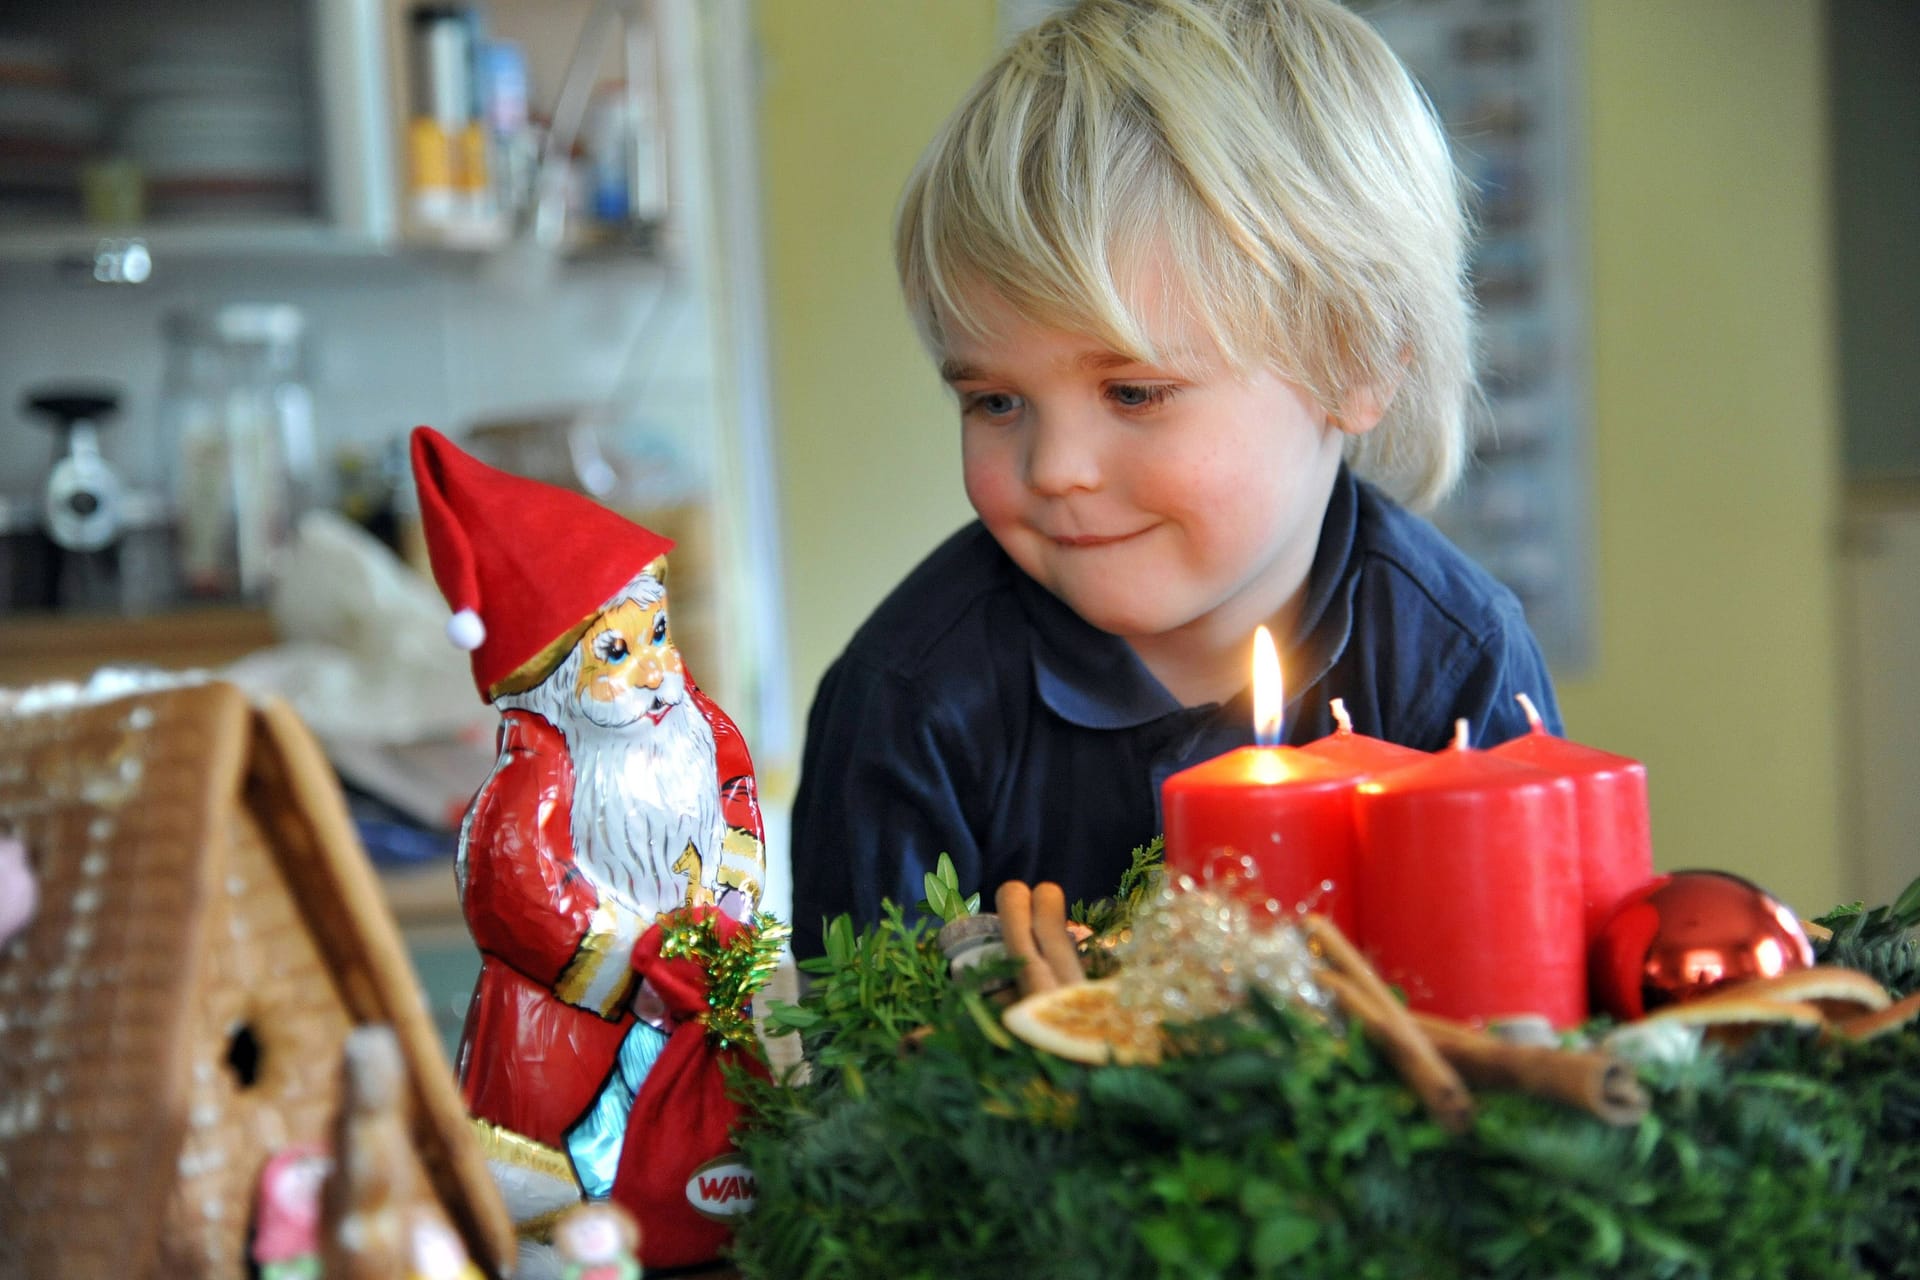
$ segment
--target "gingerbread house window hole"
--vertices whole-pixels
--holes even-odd
[[[251,1088],[260,1080],[264,1048],[254,1029],[252,1022],[248,1020],[237,1023],[230,1029],[224,1061],[242,1090]]]

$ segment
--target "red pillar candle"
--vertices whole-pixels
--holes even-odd
[[[1355,775],[1351,770],[1313,757],[1303,749],[1274,745],[1279,735],[1281,697],[1278,664],[1269,632],[1262,626],[1255,638],[1255,714],[1258,745],[1237,749],[1170,776],[1161,788],[1168,871],[1206,879],[1218,858],[1245,858],[1259,875],[1253,892],[1278,902],[1282,910],[1310,909],[1329,915],[1351,936],[1358,922],[1352,885],[1355,852],[1352,797]]]
[[[1335,732],[1300,746],[1300,751],[1346,769],[1357,777],[1380,773],[1426,760],[1428,753],[1355,731],[1342,699],[1331,699],[1330,708],[1337,725]]]
[[[1583,1022],[1588,1008],[1573,783],[1545,771],[1468,748],[1464,720],[1452,745],[1422,762],[1359,784],[1355,799],[1359,855],[1356,861],[1360,943],[1387,982],[1400,986],[1414,1009],[1470,1021],[1539,1013],[1561,1028]]]
[[[1216,858],[1245,857],[1258,874],[1257,894],[1276,900],[1283,911],[1314,910],[1330,916],[1351,937],[1357,924],[1356,902],[1351,888],[1355,850],[1352,802],[1354,775],[1290,747],[1257,745],[1237,749],[1170,776],[1162,786],[1162,800],[1166,829],[1166,864],[1171,872],[1206,879]]]
[[[1530,698],[1523,694],[1518,697],[1531,725],[1529,732],[1491,749],[1490,755],[1527,764],[1568,778],[1573,783],[1583,892],[1584,936],[1590,945],[1617,904],[1653,878],[1646,770],[1641,762],[1566,740],[1548,732]]]

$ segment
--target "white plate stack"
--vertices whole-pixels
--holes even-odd
[[[149,209],[155,214],[175,216],[305,214],[314,209],[313,132],[304,49],[288,36],[249,28],[207,26],[172,30],[156,38],[128,68],[114,89],[120,105],[119,151],[144,174]]]
[[[80,167],[98,144],[103,114],[98,103],[76,89],[68,49],[54,41],[0,33],[0,220],[41,217],[71,217],[78,209]]]

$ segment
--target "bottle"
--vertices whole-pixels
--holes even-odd
[[[473,182],[468,172],[472,148],[468,135],[474,122],[472,79],[472,18],[466,9],[452,5],[422,4],[410,11],[412,104],[407,135],[411,213],[418,224],[429,229],[442,229],[464,215]]]
[[[173,454],[170,486],[178,516],[178,565],[188,593],[203,599],[257,599],[271,583],[275,560],[299,514],[318,500],[312,401],[303,377],[305,317],[288,304],[229,304],[213,312],[174,312],[165,320],[168,351],[163,414]]]

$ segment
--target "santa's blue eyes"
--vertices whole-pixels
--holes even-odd
[[[611,665],[617,665],[631,656],[631,648],[625,635],[615,631],[608,631],[599,635],[593,642],[593,652],[598,659]],[[656,615],[650,632],[649,643],[654,646],[661,646],[666,643],[668,628],[667,614],[663,611]]]

